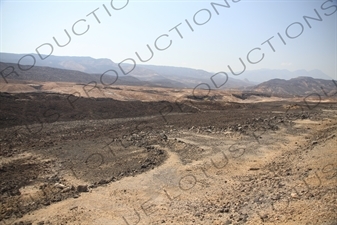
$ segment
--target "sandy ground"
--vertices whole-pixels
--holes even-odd
[[[184,112],[167,114],[165,120],[159,115],[118,119],[60,121],[44,125],[43,130],[33,137],[24,133],[21,125],[5,127],[0,130],[2,157],[0,161],[0,170],[3,181],[0,210],[1,214],[0,224],[207,224],[323,224],[330,225],[337,224],[337,112],[336,103],[330,102],[304,112],[297,107],[290,112],[284,106],[290,99],[274,103],[269,100],[265,103],[252,98],[248,104],[238,103],[230,105],[221,99],[216,101],[224,108],[219,109],[217,105],[209,102],[207,107],[196,112]],[[86,190],[78,190],[81,186]],[[14,183],[19,180],[23,183]]]

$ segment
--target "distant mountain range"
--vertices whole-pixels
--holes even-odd
[[[0,71],[4,71],[5,75],[11,72],[11,69],[5,69],[9,67],[13,67],[15,71],[18,71],[19,76],[17,76],[13,73],[6,77],[7,80],[28,81],[53,82],[70,82],[80,84],[87,84],[94,81],[99,84],[100,82],[100,74],[90,74],[78,71],[47,67],[35,66],[28,70],[24,71],[19,70],[18,65],[13,63],[6,63],[0,62]],[[119,78],[114,85],[120,85],[143,86],[154,86],[153,84],[141,81],[134,77],[130,76],[125,76]],[[23,68],[30,68],[27,66],[20,66]],[[5,81],[0,77],[2,83]],[[116,79],[113,78],[111,82],[112,82]],[[107,83],[110,81],[106,81]]]
[[[313,94],[319,95],[322,97],[329,96],[333,96],[337,97],[337,81],[331,80],[315,79],[311,77],[299,77],[288,80],[278,79],[273,79],[262,83],[256,86],[251,88],[251,91],[276,96],[284,97],[307,96]]]
[[[109,70],[114,70],[120,73],[118,79],[127,77],[134,78],[151,85],[164,87],[185,88],[193,88],[202,83],[208,83],[212,86],[212,83],[210,79],[214,74],[201,70],[185,68],[162,66],[153,66],[137,65],[131,73],[127,75],[122,75],[118,65],[109,59],[96,59],[89,57],[52,56],[49,56],[46,60],[41,60],[37,54],[30,54],[35,57],[36,61],[35,67],[47,67],[79,71],[88,74],[93,74],[100,75]],[[229,78],[226,84],[221,87],[224,88],[242,88],[254,85],[255,83],[244,81],[234,78]],[[0,53],[0,61],[4,63],[17,63],[24,54]],[[27,57],[26,60],[21,60],[20,65],[32,65],[32,61],[31,57]],[[218,76],[217,81],[218,86],[226,80],[226,78]],[[123,68],[127,71],[134,66],[131,64],[123,64]]]
[[[318,69],[309,71],[303,70],[299,70],[291,72],[292,71],[286,70],[279,70],[265,69],[261,69],[259,70],[250,71],[246,71],[241,75],[239,75],[240,79],[247,79],[248,81],[252,81],[257,83],[257,84],[273,79],[282,79],[287,80],[299,77],[310,77],[320,79],[331,80],[333,79]]]
[[[133,71],[126,76],[120,74],[120,77],[133,77],[144,82],[149,82],[153,85],[159,86],[183,88],[192,88],[201,83],[207,83],[213,85],[210,79],[214,74],[207,71],[187,68],[167,66],[141,65],[137,65]],[[89,74],[101,74],[108,70],[114,70],[120,73],[119,65],[108,59],[96,59],[89,57],[59,56],[49,56],[46,60],[41,60],[37,54],[31,54],[36,58],[36,62],[35,66],[40,66],[79,71]],[[287,70],[281,70],[259,69],[261,70],[249,71],[245,71],[242,75],[236,76],[230,75],[227,83],[221,87],[222,89],[231,88],[243,88],[255,85],[275,78],[284,79],[289,79],[304,76],[322,79],[326,79],[331,80],[331,78],[319,70],[314,70],[310,71],[302,70],[291,72]],[[0,53],[0,62],[17,63],[24,54]],[[22,65],[26,64],[31,65],[31,61],[28,56],[27,59],[22,60],[20,63]],[[123,68],[127,70],[132,68],[133,64],[123,64]],[[221,78],[222,82],[225,78]]]
[[[115,85],[127,85],[148,86],[181,88],[193,88],[202,83],[207,83],[213,89],[217,89],[213,82],[219,86],[226,81],[226,76],[220,75],[215,76],[212,83],[211,77],[215,74],[207,71],[187,68],[167,66],[141,65],[137,65],[133,71],[127,75],[122,75],[118,65],[109,59],[96,59],[89,57],[57,56],[49,56],[46,60],[41,60],[37,54],[32,54],[36,59],[36,63],[34,67],[26,71],[19,70],[17,63],[24,54],[0,53],[0,71],[9,66],[13,66],[20,75],[19,77],[12,75],[7,78],[19,80],[54,81],[72,82],[85,84],[94,81],[100,84],[100,75],[109,70],[114,70],[118,72],[119,76]],[[253,90],[278,94],[289,94],[293,95],[302,94],[309,91],[320,89],[319,85],[323,85],[326,80],[328,84],[327,88],[333,89],[331,78],[319,70],[314,70],[310,71],[302,70],[291,72],[287,70],[279,70],[261,69],[253,71],[245,71],[242,75],[236,76],[229,75],[228,80],[220,89],[230,89]],[[293,79],[300,76],[324,79],[317,82],[320,84],[318,85],[310,85],[304,81],[300,83]],[[32,59],[27,57],[20,62],[20,65],[32,65]],[[116,77],[114,76],[104,75],[105,83],[110,83],[114,81]],[[127,71],[134,66],[131,64],[123,64],[123,68]],[[291,79],[289,84],[285,79]],[[256,85],[262,82],[266,82],[259,85]],[[297,85],[307,85],[302,87]],[[277,78],[276,80],[270,80]]]

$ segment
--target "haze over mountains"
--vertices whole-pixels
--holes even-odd
[[[283,70],[261,69],[259,70],[249,71],[245,71],[243,74],[238,76],[242,79],[246,79],[250,81],[253,81],[257,83],[261,83],[272,79],[282,79],[287,80],[299,77],[310,77],[318,79],[332,80],[332,78],[327,75],[320,70],[317,70],[319,69],[309,71],[305,70],[297,70],[295,71]]]
[[[4,71],[7,80],[9,79],[21,81],[28,81],[51,82],[69,82],[81,84],[86,84],[94,81],[98,83],[100,82],[100,74],[90,74],[79,71],[74,70],[70,70],[57,68],[40,66],[35,66],[29,69],[29,66],[20,66],[23,68],[28,70],[22,71],[19,69],[17,64],[11,63],[6,63],[0,62],[0,71]],[[137,78],[130,76],[124,76],[118,78],[114,85],[126,85],[147,86],[151,86],[152,84],[138,80]],[[14,71],[18,71],[18,77],[14,73],[7,76],[6,75],[11,72],[10,69],[5,69],[9,67],[13,67]],[[113,83],[116,79],[112,76],[110,81],[104,81]],[[3,83],[3,77],[2,80]]]
[[[137,64],[134,70],[128,75],[136,77],[144,81],[159,81],[164,83],[165,81],[177,85],[180,83],[180,85],[189,87],[205,81],[209,82],[214,73],[209,72],[202,70],[187,68],[168,66],[140,65]],[[108,70],[113,70],[120,71],[118,64],[109,59],[96,59],[89,57],[65,56],[50,56],[44,60],[40,60],[40,57],[36,54],[31,54],[37,59],[35,66],[44,66],[63,69],[80,71],[82,72],[96,74],[101,74]],[[307,70],[300,70],[292,72],[287,70],[281,70],[259,69],[261,70],[247,71],[238,76],[233,76],[232,74],[228,73],[230,80],[233,78],[234,86],[249,86],[277,78],[280,79],[289,79],[301,76],[306,76],[315,78],[332,80],[330,77],[319,70],[305,71]],[[0,62],[17,63],[24,54],[0,53]],[[28,58],[23,60],[19,63],[22,65],[32,65],[32,59],[29,57],[25,57]],[[127,72],[133,65],[131,64],[123,63],[123,67]],[[229,81],[227,86],[231,86]]]
[[[156,86],[180,88],[192,88],[201,83],[212,83],[210,79],[214,74],[201,70],[187,68],[183,68],[163,66],[154,66],[136,65],[135,69],[128,75],[120,75],[122,74],[118,65],[109,59],[94,59],[90,57],[49,56],[46,60],[40,60],[39,56],[35,54],[31,54],[37,59],[35,66],[48,67],[70,70],[75,70],[90,74],[95,74],[100,75],[109,70],[116,70],[119,74],[118,80],[119,78],[124,77],[136,78],[142,82]],[[256,83],[244,81],[239,79],[230,77],[227,83],[222,88],[241,88],[254,85]],[[0,61],[6,63],[17,63],[24,54],[19,54],[1,53]],[[33,61],[30,57],[26,57],[29,59],[20,61],[20,65],[32,65]],[[125,71],[129,71],[133,68],[133,64],[123,64],[123,68]],[[217,77],[219,85],[225,82],[226,76],[219,76]],[[112,80],[116,77],[112,72],[107,73],[115,77]]]
[[[253,71],[246,71],[242,74],[238,76],[234,76],[228,73],[228,82],[226,76],[222,74],[212,77],[216,74],[201,70],[187,68],[167,66],[143,65],[136,65],[132,71],[133,64],[123,64],[122,66],[125,71],[132,70],[131,74],[123,75],[118,65],[109,59],[96,59],[89,57],[57,56],[49,56],[46,60],[41,60],[37,54],[32,54],[36,60],[35,66],[25,71],[20,70],[17,63],[25,54],[0,53],[0,72],[10,66],[20,73],[18,77],[13,74],[7,77],[8,79],[21,80],[29,80],[45,82],[71,82],[83,84],[93,82],[118,85],[152,86],[157,87],[182,88],[195,88],[199,83],[208,83],[212,89],[216,89],[216,85],[221,86],[219,89],[231,89],[252,90],[254,91],[289,96],[303,95],[310,92],[319,91],[322,93],[322,88],[331,94],[336,88],[331,78],[319,70],[314,70],[310,71],[302,70],[295,71],[262,69]],[[28,69],[33,63],[32,57],[27,57],[20,61],[20,65],[25,65]],[[114,70],[118,72],[118,79],[113,72],[107,73],[102,79],[100,75],[109,70]],[[220,85],[226,82],[226,85]]]

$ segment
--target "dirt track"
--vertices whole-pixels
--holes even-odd
[[[336,178],[337,174],[336,153],[337,107],[335,102],[311,104],[312,109],[294,106],[296,103],[284,101],[280,102],[240,103],[214,100],[188,101],[183,104],[164,102],[121,102],[108,99],[80,98],[73,109],[67,100],[68,95],[34,94],[1,94],[1,102],[6,101],[6,105],[1,105],[1,149],[0,176],[1,188],[0,223],[8,224],[23,221],[27,224],[235,224],[324,224],[331,225],[337,222]]]

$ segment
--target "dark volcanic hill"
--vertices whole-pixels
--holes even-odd
[[[296,96],[305,96],[311,94],[316,93],[322,96],[337,96],[337,82],[333,80],[329,80],[317,79],[310,77],[299,77],[288,80],[278,79],[273,79],[262,83],[252,88],[252,91],[261,93],[268,94],[275,96],[287,97]]]

